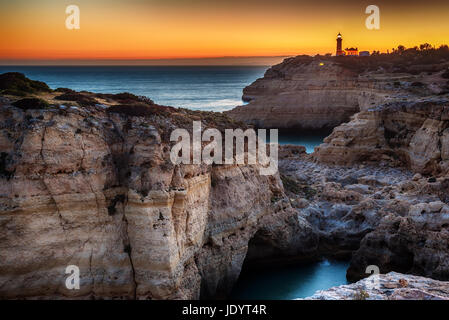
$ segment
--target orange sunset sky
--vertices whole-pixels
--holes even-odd
[[[247,57],[239,60],[248,62],[269,60],[256,57],[335,53],[335,39],[338,32],[343,33],[344,47],[355,46],[362,50],[376,50],[385,51],[401,44],[408,47],[427,42],[437,46],[449,42],[449,0],[408,1],[402,0],[343,0],[339,1],[321,0],[310,1],[294,0],[267,1],[263,0],[126,0],[70,0],[0,0],[0,64],[23,63],[46,63],[60,61],[74,63],[78,60],[122,60],[165,59],[190,59],[218,57]],[[365,8],[371,4],[379,5],[381,14],[381,28],[377,31],[371,31],[365,28]],[[66,15],[65,8],[71,4],[79,5],[81,15],[80,30],[68,30],[65,26]],[[217,59],[200,59],[204,64],[212,63]],[[226,61],[231,58],[220,59]]]

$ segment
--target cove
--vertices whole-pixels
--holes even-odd
[[[305,298],[311,296],[318,290],[325,290],[335,286],[343,285],[349,283],[346,279],[346,271],[349,266],[349,261],[322,260],[324,261],[292,266],[272,267],[268,268],[251,270],[242,273],[232,291],[230,299],[243,300],[290,300],[300,298]]]
[[[324,139],[332,133],[332,129],[313,130],[303,131],[297,131],[292,129],[288,130],[284,129],[279,129],[279,145],[289,145],[287,144],[295,145],[300,145],[305,147],[308,154],[314,153],[314,148],[322,144]]]

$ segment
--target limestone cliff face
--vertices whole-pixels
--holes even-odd
[[[373,72],[360,74],[340,65],[337,60],[329,58],[314,58],[300,57],[286,59],[283,63],[272,67],[266,72],[265,76],[244,89],[243,99],[250,102],[246,105],[237,107],[227,113],[233,118],[260,127],[271,128],[309,130],[314,129],[333,128],[338,125],[349,120],[352,115],[371,106],[375,105],[389,96],[402,90],[393,85],[393,81],[402,81],[409,76],[402,74],[398,74],[387,77],[383,74],[377,74]]]
[[[296,213],[284,199],[283,187],[278,176],[261,176],[256,166],[239,166],[173,165],[169,158],[170,144],[167,140],[172,129],[180,125],[191,126],[191,119],[209,121],[211,116],[156,106],[144,107],[145,116],[107,111],[106,98],[95,97],[102,105],[90,106],[52,104],[43,108],[35,107],[19,108],[11,105],[11,100],[2,98],[0,109],[0,148],[1,152],[0,193],[0,298],[69,298],[184,299],[214,296],[227,293],[238,276],[247,252],[249,240],[263,227],[273,222],[273,232],[279,229],[292,235],[272,239],[301,252],[301,243],[295,242],[295,233],[307,229],[307,223],[298,218]],[[80,290],[68,290],[65,286],[67,265],[77,265],[82,273]],[[52,95],[46,99],[54,102]]]
[[[335,128],[332,134],[324,140],[324,144],[317,148],[314,156],[317,160],[330,163],[350,165],[357,162],[369,160],[373,161],[388,160],[398,165],[407,165],[412,171],[427,174],[431,173],[435,174],[448,172],[449,158],[448,146],[449,138],[449,101],[445,98],[440,98],[425,98],[409,101],[387,103],[372,109],[356,114],[350,122]]]
[[[400,195],[391,195],[379,199],[395,199],[405,205],[403,209],[385,206],[385,213],[379,221],[376,229],[365,236],[353,256],[347,274],[348,279],[357,280],[366,276],[365,270],[368,265],[378,265],[382,273],[393,271],[421,275],[445,281],[449,279],[449,260],[447,248],[449,244],[447,195],[449,188],[448,169],[449,101],[446,97],[440,96],[386,103],[375,108],[356,114],[350,122],[335,128],[333,132],[315,152],[312,157],[318,162],[333,165],[355,166],[369,164],[375,164],[390,167],[403,167],[417,175],[408,181],[394,186]]]

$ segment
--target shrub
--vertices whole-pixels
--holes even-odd
[[[365,299],[369,298],[369,294],[364,290],[363,289],[359,289],[358,291],[354,293],[353,300],[367,300]]]
[[[439,49],[429,48],[425,50],[419,50],[415,48],[407,49],[401,52],[397,51],[389,54],[380,54],[372,55],[363,59],[356,57],[347,56],[345,57],[333,57],[338,64],[345,68],[357,73],[362,73],[365,71],[374,71],[381,68],[389,72],[400,73],[420,74],[422,72],[439,72],[441,69],[441,64],[449,62],[449,50],[443,46]]]
[[[68,88],[58,88],[54,90],[55,92],[70,93],[75,93],[77,92],[73,90]]]
[[[105,110],[109,113],[116,113],[123,114],[129,116],[145,117],[149,117],[153,115],[168,115],[173,108],[156,105],[149,105],[142,103],[138,104],[120,105],[115,105],[108,108]]]
[[[17,96],[23,96],[40,92],[50,92],[52,91],[44,82],[31,80],[27,78],[24,74],[16,72],[8,72],[0,75],[0,89],[2,94],[9,94]]]
[[[18,90],[12,89],[4,89],[6,90],[1,90],[0,93],[3,95],[10,95],[20,97],[24,97],[28,95],[26,92]]]
[[[37,98],[24,98],[13,103],[12,105],[19,108],[23,110],[38,109],[45,109],[49,107],[50,105],[44,100]]]
[[[76,102],[81,106],[92,106],[98,103],[97,102],[96,100],[88,96],[75,92],[68,92],[61,95],[55,97],[56,100],[68,101],[72,101]]]
[[[134,94],[127,92],[122,92],[124,93],[112,94],[97,94],[95,95],[96,97],[108,100],[113,100],[118,102],[121,104],[125,104],[144,103],[149,104],[151,105],[155,103],[150,99],[144,96],[138,96]]]

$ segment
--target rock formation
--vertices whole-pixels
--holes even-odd
[[[325,143],[317,148],[313,157],[320,162],[356,166],[360,163],[382,163],[389,166],[400,166],[406,168],[416,175],[411,179],[393,187],[397,190],[390,196],[405,205],[403,210],[388,208],[374,231],[366,235],[361,242],[360,247],[353,255],[348,273],[348,279],[356,280],[365,276],[366,265],[378,265],[382,273],[393,271],[416,274],[443,280],[449,280],[448,248],[449,240],[448,176],[447,136],[449,132],[449,104],[447,98],[427,98],[390,103],[356,114],[351,121],[336,128],[330,136],[325,139]]]
[[[447,149],[449,140],[449,100],[445,98],[436,98],[432,97],[387,103],[366,111],[356,114],[351,121],[335,128],[332,134],[324,140],[324,144],[316,149],[315,158],[322,162],[329,162],[348,165],[361,161],[371,161],[390,160],[398,165],[405,165],[415,172],[426,174],[436,174],[448,171],[449,154]]]
[[[171,143],[168,139],[173,128],[183,127],[191,130],[193,120],[203,121],[204,127],[233,128],[238,124],[219,114],[197,112],[155,105],[151,101],[128,94],[108,95],[75,92],[68,89],[33,92],[34,97],[22,98],[8,94],[1,98],[0,115],[1,184],[0,194],[0,298],[78,298],[151,299],[187,299],[225,295],[238,277],[248,249],[248,243],[255,234],[269,232],[277,253],[296,254],[313,249],[298,240],[310,227],[307,222],[298,218],[285,196],[279,176],[261,176],[256,166],[173,165],[169,158]],[[81,274],[80,290],[67,290],[65,269],[70,265],[78,266]]]
[[[292,59],[288,59],[281,64],[273,67],[266,72],[265,76],[244,89],[243,99],[250,103],[236,108],[227,113],[233,118],[259,127],[270,128],[284,128],[313,129],[332,128],[348,120],[350,116],[359,111],[357,81],[357,76],[350,72],[346,72],[340,67],[332,63],[321,66],[317,63]]]
[[[225,297],[237,279],[243,265],[313,260],[320,257],[353,258],[347,274],[350,281],[365,277],[367,265],[378,265],[382,274],[392,271],[414,274],[449,281],[448,249],[449,243],[448,153],[447,140],[449,123],[447,95],[425,96],[429,90],[441,91],[441,81],[430,75],[388,74],[384,72],[360,73],[330,60],[319,66],[315,59],[295,58],[270,69],[264,79],[245,90],[245,96],[253,102],[229,113],[232,117],[260,126],[319,128],[337,125],[361,109],[350,121],[337,127],[313,155],[306,155],[304,147],[284,146],[280,149],[279,175],[261,176],[256,165],[173,165],[170,159],[170,133],[177,128],[192,129],[192,121],[201,121],[204,127],[227,128],[246,127],[225,115],[159,106],[147,98],[126,94],[96,94],[65,89],[50,90],[44,83],[30,81],[17,73],[0,76],[0,298],[47,298],[179,299]],[[380,278],[382,282],[411,283],[411,290],[367,291],[370,298],[439,298],[447,296],[447,286],[437,281],[405,275],[389,274]],[[292,101],[307,101],[306,95],[318,103],[310,113],[301,107],[305,122],[285,122],[297,116],[276,111],[273,123],[263,120],[273,114],[257,104],[274,105],[286,96],[286,107]],[[358,289],[362,283],[317,294],[315,298],[355,297],[368,298]],[[68,265],[79,266],[81,274],[80,290],[68,290],[65,285]],[[335,112],[328,108],[330,100],[350,108]],[[413,83],[417,78],[437,85],[416,88]],[[254,115],[258,122],[235,115]],[[391,82],[402,78],[400,89]],[[323,112],[334,117],[323,118]],[[311,77],[299,76],[308,72]]]
[[[228,112],[228,115],[237,120],[263,128],[293,129],[297,131],[305,131],[327,129],[331,129],[350,120],[351,116],[360,111],[367,110],[391,100],[401,99],[405,97],[417,97],[429,94],[437,94],[445,91],[447,81],[439,76],[443,73],[428,72],[435,70],[444,70],[444,65],[419,65],[421,61],[415,61],[416,66],[409,65],[413,58],[401,57],[376,58],[375,56],[366,58],[309,56],[300,56],[289,58],[267,70],[263,78],[259,79],[244,89],[243,100],[249,104],[240,106]]]
[[[292,204],[310,225],[319,239],[317,251],[322,255],[338,258],[351,258],[351,263],[346,276],[351,280],[358,280],[366,276],[366,268],[371,265],[379,266],[381,274],[392,271],[410,273],[447,281],[449,269],[448,261],[449,231],[449,207],[447,203],[447,177],[430,178],[414,173],[403,167],[394,167],[386,160],[376,162],[354,163],[350,166],[344,166],[313,161],[314,155],[301,154],[285,158],[280,161],[281,178],[287,194]]]
[[[353,284],[330,288],[329,290],[319,291],[312,296],[305,299],[310,300],[449,300],[449,282],[443,282],[422,277],[392,272],[384,275],[374,275]]]
[[[281,177],[292,203],[310,224],[319,238],[318,250],[321,254],[339,257],[352,257],[347,275],[349,280],[357,280],[366,277],[366,267],[370,265],[379,266],[382,273],[394,271],[425,276],[441,280],[449,280],[448,251],[449,240],[448,171],[447,139],[449,123],[449,100],[447,94],[447,62],[437,65],[420,66],[422,71],[399,72],[382,69],[364,71],[356,70],[360,112],[352,116],[350,121],[335,128],[310,157],[291,147],[284,147],[280,167]],[[267,75],[279,68],[284,67],[294,72],[294,63],[304,66],[316,64],[317,59],[303,63],[305,59],[295,58],[273,68]],[[341,64],[333,60],[338,67],[354,70],[354,66]],[[277,80],[270,82],[267,76],[258,83],[266,82],[266,89]],[[364,60],[354,61],[364,65]],[[255,94],[254,99],[256,105],[258,98]],[[362,97],[371,97],[365,101]],[[370,88],[377,88],[374,93]]]

